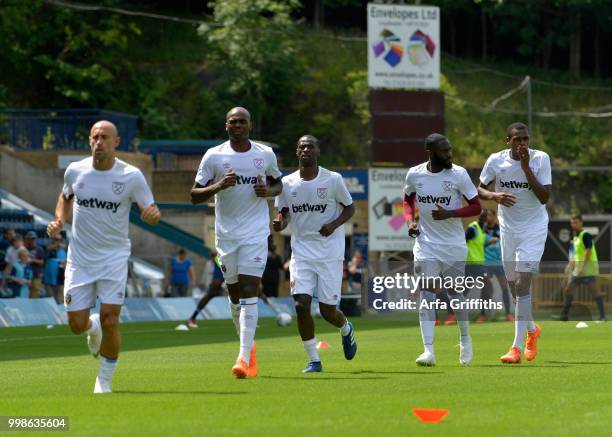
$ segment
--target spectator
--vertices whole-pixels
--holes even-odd
[[[42,287],[42,278],[45,261],[45,256],[44,251],[37,243],[37,234],[33,231],[29,231],[25,237],[25,246],[29,253],[30,258],[29,260],[32,276],[30,287],[30,298],[39,298]]]
[[[46,249],[46,262],[44,268],[43,283],[47,292],[47,297],[54,297],[56,303],[61,304],[63,301],[63,275],[65,268],[67,255],[66,250],[66,246],[63,242],[61,235],[58,234],[53,238],[51,243]]]
[[[7,249],[12,245],[12,239],[15,235],[14,229],[9,227],[4,229],[2,237],[0,240],[0,271],[4,271],[6,264],[4,260],[5,258]]]
[[[10,277],[10,287],[13,291],[13,297],[24,298],[28,298],[30,294],[30,288],[32,276],[32,272],[29,263],[29,253],[27,249],[22,247],[18,251],[18,258],[16,262],[12,264],[12,269]]]
[[[7,281],[13,267],[13,265],[19,261],[18,253],[19,249],[23,247],[23,240],[21,234],[15,234],[11,241],[11,246],[8,247],[4,258],[5,266],[3,272],[3,276],[1,286],[0,288],[5,288],[7,285]]]
[[[178,255],[171,258],[170,263],[170,297],[186,297],[190,286],[195,283],[195,276],[191,260],[187,258],[187,254],[185,250],[181,248],[178,252]],[[167,293],[165,297],[169,297]]]
[[[350,293],[361,293],[361,287],[363,268],[364,266],[363,257],[360,251],[356,250],[351,261],[350,261],[348,265],[349,283],[349,287]]]
[[[271,236],[268,239],[268,250],[266,266],[262,276],[263,294],[268,297],[278,297],[280,274],[284,269],[284,264],[281,257],[276,252],[276,247]]]

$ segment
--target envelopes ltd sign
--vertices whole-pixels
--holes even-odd
[[[438,7],[368,4],[368,68],[369,86],[377,88],[414,89],[438,89],[440,82],[440,12]]]

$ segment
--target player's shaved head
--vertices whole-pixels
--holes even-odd
[[[106,129],[104,130],[110,129],[111,133],[115,136],[118,136],[118,131],[116,127],[112,122],[106,120],[102,120],[97,122],[92,126],[91,131],[92,132],[96,129]]]
[[[444,143],[448,143],[448,139],[444,135],[437,133],[431,133],[425,140],[425,146],[427,149],[431,149],[440,145]]]
[[[235,107],[231,109],[230,110],[226,115],[226,120],[228,120],[233,116],[240,115],[244,117],[250,122],[251,120],[251,116],[249,112],[246,108],[240,107]]]
[[[320,143],[318,139],[312,135],[307,134],[299,138],[297,144],[312,144],[318,146],[316,147],[320,147]]]
[[[517,130],[517,131],[524,130],[529,131],[528,126],[521,122],[515,122],[508,126],[507,131],[507,137],[510,138],[514,136],[514,131]]]

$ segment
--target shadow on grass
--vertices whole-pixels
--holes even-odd
[[[605,362],[585,361],[546,361],[549,363],[559,364],[576,365],[612,365],[612,362]]]
[[[226,343],[239,343],[232,320],[209,320],[201,322],[199,328],[186,331],[176,331],[175,328],[181,321],[128,323],[121,325],[122,344],[120,352],[187,346]],[[7,361],[39,359],[88,355],[85,335],[72,335],[67,325],[59,325],[50,331],[43,326],[11,328],[0,328],[0,362]],[[257,334],[257,340],[292,337],[298,338],[297,328],[293,326],[286,328],[277,327],[275,319],[260,319]],[[406,322],[396,321],[363,320],[358,318],[352,320],[358,332],[406,327]],[[318,323],[317,334],[338,334],[337,328],[325,323]]]
[[[323,376],[313,375],[313,377],[304,375],[305,376],[260,376],[260,378],[269,379],[289,380],[312,381],[337,380],[378,380],[389,379],[386,377],[343,377]]]
[[[208,395],[212,396],[227,395],[246,395],[250,392],[225,392],[203,391],[183,391],[179,390],[173,391],[143,391],[121,390],[113,390],[113,394],[124,395]]]
[[[442,374],[445,372],[439,371],[426,371],[428,370],[420,371],[387,371],[365,370],[359,370],[361,371],[345,372],[327,372],[325,373],[340,374],[351,374],[355,375],[368,374],[374,374],[372,375],[380,374],[382,375],[387,374],[391,374],[391,375],[395,374],[402,375],[400,374],[413,375],[427,375]]]
[[[501,363],[497,364],[473,364],[468,367],[498,368],[521,369],[528,369],[551,368],[566,368],[570,367],[569,365],[543,364],[531,364],[527,365],[521,364],[515,365],[517,364],[506,364]],[[555,363],[557,362],[550,361],[547,363]]]

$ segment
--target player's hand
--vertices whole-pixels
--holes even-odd
[[[408,235],[413,238],[416,238],[420,233],[419,229],[418,228],[418,223],[413,221],[414,222],[410,223],[408,231]]]
[[[335,230],[336,228],[337,227],[332,224],[334,223],[326,223],[328,224],[324,224],[320,229],[319,232],[322,236],[326,237],[330,236]]]
[[[499,240],[499,238],[497,237],[493,237],[489,240],[489,244],[494,245],[492,244],[496,244]]]
[[[221,190],[222,190],[235,186],[237,182],[237,177],[233,169],[230,168],[220,181],[218,182],[217,183],[220,189]]]
[[[502,192],[498,193],[494,193],[493,200],[497,203],[502,205],[503,206],[507,207],[511,207],[516,204],[517,198],[516,200],[516,196],[512,193],[506,192]]]
[[[141,208],[141,219],[145,222],[150,225],[156,225],[161,218],[161,214],[158,208],[155,204],[151,204],[151,205],[145,208]]]
[[[257,177],[257,183],[254,187],[255,193],[257,197],[269,197],[268,187],[265,180],[264,180],[263,176],[259,175]]]
[[[278,213],[276,217],[273,219],[272,224],[273,230],[276,232],[280,232],[283,228],[283,219],[284,219],[281,213]]]
[[[528,147],[519,147],[517,151],[519,158],[522,169],[529,168],[529,159],[530,161],[529,151]]]
[[[435,206],[437,209],[432,210],[432,217],[436,220],[444,220],[453,217],[453,215],[452,210],[445,209],[440,206],[440,205],[436,204]]]
[[[53,238],[62,231],[64,224],[62,220],[58,219],[56,219],[48,224],[47,229],[47,233],[49,237]]]

